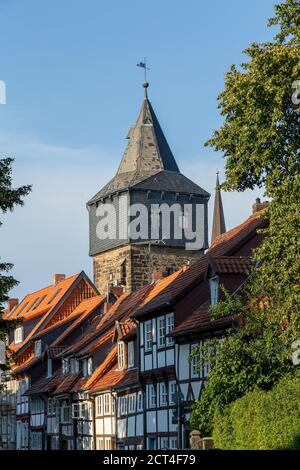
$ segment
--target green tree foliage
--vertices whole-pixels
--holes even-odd
[[[247,393],[244,397],[237,400],[226,408],[222,413],[217,413],[214,420],[214,430],[213,435],[215,446],[222,449],[229,450],[264,450],[287,449],[300,449],[300,376],[294,378],[286,377],[279,382],[272,390],[267,392],[259,390]]]
[[[275,16],[268,24],[280,26],[273,42],[261,44],[252,44],[245,52],[249,60],[240,66],[232,66],[225,78],[225,89],[218,98],[220,111],[225,120],[207,144],[224,154],[226,180],[223,185],[224,189],[242,191],[264,186],[267,195],[271,200],[268,210],[263,215],[269,222],[262,245],[254,254],[257,264],[242,295],[243,302],[237,297],[232,299],[228,296],[214,310],[213,315],[237,314],[242,320],[243,328],[223,340],[216,365],[212,368],[208,385],[202,395],[202,400],[194,404],[191,425],[202,430],[206,435],[211,433],[215,413],[220,413],[230,403],[256,389],[268,390],[291,370],[291,343],[300,337],[300,161],[300,113],[292,101],[293,83],[300,78],[300,0],[288,0],[275,6]]]
[[[6,213],[8,211],[12,211],[16,205],[22,206],[24,202],[24,198],[31,190],[31,186],[24,186],[17,188],[12,188],[12,170],[11,166],[13,161],[10,157],[5,159],[0,160],[0,209],[2,213]],[[15,326],[13,322],[2,321],[2,316],[4,304],[8,299],[8,292],[19,283],[13,277],[8,274],[13,266],[11,263],[0,263],[0,340],[3,339],[3,335],[11,328]],[[0,225],[2,225],[1,220]]]

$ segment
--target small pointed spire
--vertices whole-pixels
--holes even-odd
[[[217,173],[215,193],[214,210],[213,217],[212,232],[211,243],[221,234],[226,232],[225,218],[224,215],[222,200],[219,179],[219,171],[217,171]]]

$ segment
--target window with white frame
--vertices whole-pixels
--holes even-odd
[[[80,405],[80,416],[81,418],[86,420],[91,418],[91,404],[87,402],[82,402]]]
[[[128,413],[135,413],[136,409],[136,394],[130,394],[128,398]]]
[[[168,402],[168,389],[165,383],[163,382],[159,384],[160,394],[160,406],[167,406]]]
[[[30,409],[31,413],[35,414],[38,413],[43,413],[44,411],[44,403],[42,399],[38,398],[31,398],[30,403]]]
[[[104,414],[107,415],[111,414],[111,405],[110,394],[105,394],[104,397]]]
[[[128,344],[128,368],[134,367],[134,341],[130,341]]]
[[[103,395],[98,395],[96,398],[96,410],[97,416],[102,416],[103,414]]]
[[[174,328],[174,313],[170,313],[166,315],[166,335],[170,335]],[[174,340],[172,336],[167,336],[167,345],[172,345],[174,344]]]
[[[105,450],[111,450],[112,448],[111,442],[111,438],[105,438]]]
[[[148,387],[148,407],[151,408],[156,407],[157,400],[156,399],[156,388],[153,384],[149,384]]]
[[[97,450],[104,450],[104,438],[97,438],[96,441],[96,446]]]
[[[79,371],[79,361],[76,359],[75,358],[71,358],[69,362],[69,370],[70,374],[77,374]]]
[[[37,340],[36,342],[35,340],[35,357],[40,357],[41,355],[42,349],[42,345],[41,340]]]
[[[120,414],[123,415],[127,414],[127,396],[122,396],[120,399],[121,405],[120,410]]]
[[[217,276],[215,277],[214,277],[209,280],[210,290],[211,306],[215,306],[218,303],[219,299],[219,280]]]
[[[158,318],[158,348],[165,347],[166,343],[166,320],[165,316],[163,316]]]
[[[36,432],[32,431],[31,433],[31,437],[30,448],[33,450],[42,450],[42,433],[40,432]]]
[[[175,438],[171,437],[170,442],[171,445],[170,446],[171,449],[177,449],[177,438]]]
[[[52,377],[53,373],[53,365],[52,358],[48,357],[47,362],[47,378]]]
[[[61,423],[66,423],[70,422],[70,407],[65,405],[61,407]]]
[[[93,371],[93,361],[92,357],[89,357],[87,361],[87,372],[88,376],[92,375]]]
[[[62,373],[66,375],[69,373],[69,362],[68,358],[63,358],[62,361]]]
[[[152,324],[152,320],[150,320],[145,322],[145,350],[147,351],[151,351],[152,349],[153,341]]]
[[[139,412],[143,411],[143,395],[141,391],[139,391],[137,395],[137,411]]]
[[[177,386],[175,382],[171,382],[169,385],[169,400],[170,404],[175,404],[176,402],[176,398]]]
[[[161,449],[163,450],[167,450],[169,447],[169,441],[167,437],[162,437],[161,440]]]
[[[80,403],[73,403],[72,406],[72,418],[74,419],[78,419],[82,416],[81,415]]]
[[[89,376],[88,375],[87,364],[87,360],[86,358],[81,361],[81,365],[82,375],[85,377]]]
[[[22,326],[21,326],[17,328],[16,328],[14,332],[14,343],[17,344],[22,343],[24,339],[24,330]]]
[[[125,365],[125,360],[124,351],[125,347],[124,342],[120,341],[118,343],[118,368],[121,369],[119,370],[124,369]]]

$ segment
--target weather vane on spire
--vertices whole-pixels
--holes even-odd
[[[142,61],[137,64],[137,66],[143,68],[144,70],[144,74],[145,84],[147,81],[147,70],[149,70],[151,69],[147,67],[146,56],[143,63]]]

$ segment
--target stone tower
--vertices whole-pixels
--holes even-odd
[[[93,258],[95,284],[100,292],[105,292],[109,285],[122,286],[129,291],[135,290],[150,282],[154,272],[168,274],[192,262],[201,256],[208,245],[207,226],[207,204],[210,196],[207,192],[180,173],[177,164],[149,100],[147,92],[149,83],[145,82],[143,103],[135,125],[130,129],[127,137],[128,144],[116,174],[109,183],[96,194],[88,203],[90,234],[90,254]]]

